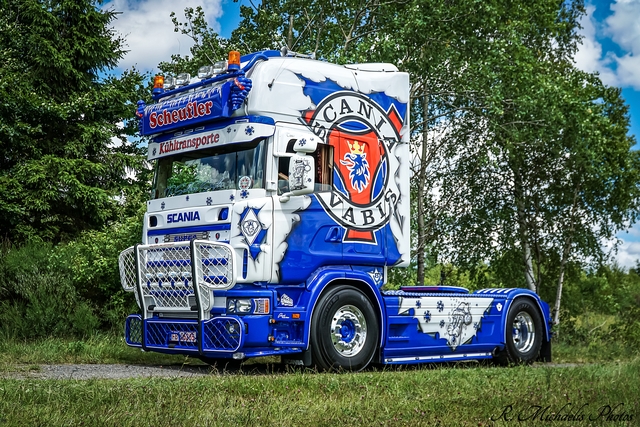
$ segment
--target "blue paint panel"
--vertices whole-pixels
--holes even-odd
[[[253,61],[255,58],[263,57],[267,58],[276,57],[281,57],[282,55],[280,51],[276,50],[262,50],[264,51],[255,52],[248,54],[242,55],[240,59],[241,63]]]
[[[339,192],[343,194],[346,197],[348,197],[348,192],[345,187],[341,177],[339,173],[338,174],[337,169],[334,168],[333,173],[333,182],[334,190]]]
[[[192,94],[188,94],[166,101],[161,101],[145,108],[141,123],[141,135],[149,135],[171,131],[176,129],[194,127],[199,124],[217,119],[230,117],[232,113],[229,102],[232,82],[228,81]]]
[[[394,106],[398,113],[401,120],[403,120],[406,116],[408,104],[402,103],[395,99],[390,97],[383,93],[374,93],[366,95],[375,102],[379,104],[385,111],[389,111],[392,105]]]
[[[303,89],[304,95],[309,96],[314,104],[318,104],[327,96],[339,91],[344,91],[345,89],[332,80],[328,79],[326,81],[318,83],[308,79],[298,73],[297,77],[306,83]]]
[[[284,257],[280,264],[280,285],[297,284],[306,281],[311,273],[321,266],[335,264],[342,264],[342,245],[340,239],[334,240],[330,228],[338,228],[340,233],[341,228],[329,217],[315,197],[311,197],[311,205],[303,211],[299,212],[300,222],[294,225],[292,231],[287,239],[288,246]],[[283,209],[288,205],[283,204]],[[279,224],[273,224],[277,228]]]
[[[386,253],[386,249],[384,243],[388,225],[374,232],[373,233],[375,237],[375,243],[360,243],[356,241],[347,241],[343,242],[343,256],[345,264],[354,265],[365,265],[382,267],[387,264]]]
[[[350,121],[345,121],[340,123],[338,127],[344,130],[356,132],[369,130],[368,126],[361,122],[349,120]]]
[[[375,176],[374,177],[373,181],[372,198],[370,199],[375,200],[384,189],[384,185],[387,174],[387,161],[383,159],[380,164]]]
[[[188,227],[170,228],[149,230],[147,234],[150,236],[170,234],[186,233],[190,233],[206,231],[221,231],[230,230],[231,228],[230,224],[218,224],[216,225],[209,225]]]
[[[504,344],[503,338],[502,319],[507,310],[498,311],[496,304],[502,301],[503,307],[506,297],[496,297],[482,317],[476,315],[471,317],[471,323],[461,325],[465,328],[475,328],[476,332],[470,339],[455,343],[451,345],[450,337],[441,336],[440,332],[426,333],[422,331],[416,314],[419,304],[421,312],[429,312],[428,323],[441,326],[441,330],[446,331],[453,322],[451,311],[442,306],[442,301],[451,297],[451,294],[426,294],[427,298],[405,297],[405,303],[408,301],[417,303],[415,309],[399,315],[401,299],[397,296],[384,295],[388,325],[387,341],[383,350],[383,359],[411,357],[415,358],[439,355],[447,356],[458,355],[462,358],[471,353],[483,353],[490,352],[496,347]],[[469,297],[465,299],[473,304],[474,297]]]

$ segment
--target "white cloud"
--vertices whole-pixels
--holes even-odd
[[[183,0],[178,2],[174,0],[112,0],[104,5],[103,9],[121,12],[112,23],[113,27],[126,41],[125,49],[129,50],[117,66],[126,69],[135,65],[140,70],[154,70],[160,61],[169,61],[172,54],[188,55],[193,42],[190,38],[174,31],[174,27],[170,17],[170,12],[175,12],[179,20],[184,21],[183,8],[202,6],[209,24],[214,30],[219,31],[219,23],[215,20],[222,16],[221,0]]]
[[[636,242],[624,241],[620,246],[615,257],[617,262],[620,266],[628,269],[636,266],[636,262],[640,260],[640,242]]]
[[[627,53],[620,57],[612,54],[612,58],[615,62],[617,66],[617,73],[620,86],[629,86],[640,91],[640,0],[619,0],[611,5],[612,15],[605,20],[606,25],[605,30],[607,35]]]
[[[640,0],[619,0],[611,5],[612,14],[605,20],[606,24],[607,32],[620,47],[628,51],[633,51],[640,52]]]
[[[603,54],[602,45],[598,42],[596,37],[597,27],[593,14],[595,10],[595,6],[587,6],[586,11],[586,15],[582,18],[580,23],[582,28],[579,32],[583,39],[578,51],[574,57],[577,67],[588,72],[596,72],[600,73],[601,80],[607,85],[618,86],[618,77],[609,66],[611,59],[607,54],[603,59]]]
[[[599,72],[602,80],[607,85],[623,87],[631,87],[640,91],[640,0],[618,0],[610,6],[612,14],[601,23],[596,22],[593,15],[596,7],[590,4],[586,9],[587,13],[581,21],[583,41],[575,57],[576,64],[579,68],[589,72]],[[608,37],[620,47],[623,52],[620,56],[613,52],[603,52],[602,44],[597,39],[604,37]]]

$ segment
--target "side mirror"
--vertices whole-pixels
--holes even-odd
[[[312,153],[316,151],[317,147],[317,138],[313,137],[301,137],[296,140],[293,146],[293,150],[297,153]]]
[[[315,162],[313,157],[300,154],[295,154],[290,157],[289,168],[289,192],[283,194],[280,198],[280,202],[286,202],[293,196],[308,194],[312,193],[314,191],[315,183]]]

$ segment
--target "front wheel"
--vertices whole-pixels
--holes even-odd
[[[349,286],[339,286],[328,291],[320,297],[312,318],[311,333],[311,348],[313,361],[321,370],[344,369],[358,371],[366,367],[371,361],[375,355],[379,339],[379,330],[378,321],[373,306],[367,297],[361,291]]]
[[[544,332],[541,317],[537,309],[530,301],[521,299],[515,302],[511,307],[507,318],[506,329],[506,355],[509,362],[517,364],[527,364],[532,362],[537,359],[542,346],[543,336]]]

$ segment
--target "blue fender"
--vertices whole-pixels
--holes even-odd
[[[372,277],[364,271],[354,270],[349,266],[326,266],[318,269],[314,272],[306,282],[307,291],[305,304],[308,308],[306,312],[305,329],[303,339],[305,346],[305,350],[309,348],[311,321],[318,300],[325,289],[329,286],[337,281],[356,282],[370,291],[375,296],[375,300],[371,301],[375,308],[377,305],[380,322],[380,340],[379,347],[385,342],[386,318],[384,312],[384,304],[382,296]]]
[[[545,337],[546,341],[550,341],[551,335],[552,318],[551,318],[549,305],[545,302],[541,300],[539,296],[534,292],[528,289],[518,288],[492,288],[475,291],[474,294],[506,296],[504,315],[502,316],[501,323],[502,330],[504,331],[504,341],[506,344],[507,336],[506,320],[511,306],[515,300],[522,298],[526,298],[535,302],[537,305],[541,313],[543,326],[545,330]]]

